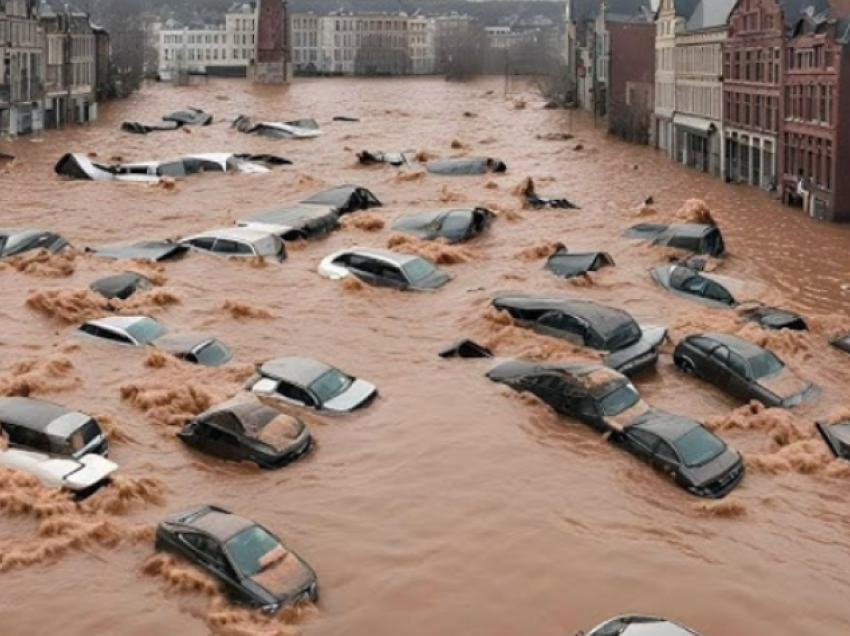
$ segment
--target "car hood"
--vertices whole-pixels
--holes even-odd
[[[376,395],[377,391],[375,386],[368,382],[360,379],[356,379],[347,390],[328,401],[323,404],[322,408],[326,410],[338,412],[347,412],[366,405]]]
[[[102,481],[115,471],[118,467],[116,464],[99,455],[89,454],[78,460],[80,466],[75,470],[65,476],[64,480],[67,487],[74,490],[84,489],[94,485]]]
[[[763,387],[781,399],[783,406],[793,406],[798,404],[814,390],[814,385],[801,379],[789,369],[784,367],[779,373],[769,378],[762,378],[757,381],[759,385]]]
[[[733,468],[740,463],[741,459],[737,451],[727,447],[721,454],[712,460],[700,466],[690,468],[682,466],[683,471],[697,488],[709,485],[728,472]]]
[[[662,345],[667,335],[667,328],[659,326],[645,327],[641,326],[642,337],[637,342],[609,354],[604,359],[605,365],[614,369],[618,369],[636,358],[652,352]]]
[[[260,572],[249,578],[250,581],[264,589],[278,600],[284,602],[292,599],[311,585],[315,580],[315,576],[311,569],[294,553],[285,549],[282,545],[275,554],[266,555],[276,559],[276,560]]]
[[[432,290],[437,289],[451,280],[451,276],[445,272],[437,270],[424,278],[420,279],[416,283],[411,285],[411,289],[422,290]]]

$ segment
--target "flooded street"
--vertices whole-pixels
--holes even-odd
[[[462,634],[466,636],[568,636],[618,613],[664,614],[708,636],[804,636],[845,633],[850,622],[850,509],[847,499],[850,464],[832,461],[812,422],[850,412],[850,356],[827,345],[829,338],[849,330],[850,227],[814,223],[757,190],[728,184],[673,163],[654,150],[613,141],[585,114],[546,110],[520,93],[506,97],[501,77],[461,85],[431,78],[398,80],[322,79],[300,81],[285,89],[222,80],[184,88],[159,85],[102,108],[96,125],[0,143],[16,160],[0,178],[2,227],[45,227],[65,235],[80,252],[42,262],[1,265],[0,393],[46,398],[103,418],[112,432],[111,459],[120,465],[118,482],[78,507],[4,471],[0,476],[0,635],[11,636],[289,635],[348,636]],[[651,405],[701,420],[744,455],[749,473],[732,496],[714,503],[695,498],[601,438],[598,433],[483,377],[494,361],[440,359],[437,350],[464,336],[492,347],[498,358],[522,356],[561,360],[575,348],[503,322],[488,309],[492,295],[506,290],[579,296],[628,310],[643,325],[667,325],[674,339],[703,330],[729,331],[769,345],[796,373],[822,387],[820,399],[792,411],[754,410],[674,368],[670,354],[634,382]],[[188,449],[173,435],[186,418],[240,391],[254,364],[281,355],[315,356],[379,386],[380,398],[368,408],[343,418],[304,414],[318,445],[308,457],[274,472],[218,461]],[[266,525],[316,569],[322,593],[318,605],[270,618],[227,605],[203,575],[172,559],[154,556],[152,527],[168,513],[200,503],[215,503]],[[358,213],[327,238],[292,247],[284,264],[226,261],[194,253],[160,265],[113,262],[82,252],[83,247],[194,234],[344,182],[372,189],[386,207]],[[648,269],[665,261],[664,251],[619,235],[634,223],[668,221],[692,198],[705,200],[723,231],[729,253],[717,273],[763,282],[758,299],[803,313],[811,332],[768,332],[738,320],[734,311],[710,309],[663,291],[649,278]],[[401,214],[455,203],[485,205],[500,213],[490,232],[461,247],[429,247],[455,279],[435,293],[402,293],[323,279],[315,272],[321,258],[348,245],[387,246],[391,222]],[[214,370],[70,335],[74,324],[104,313],[84,290],[95,278],[129,268],[152,276],[162,285],[121,309],[151,314],[173,329],[213,333],[231,346],[234,362]],[[279,153],[294,162],[267,175],[201,174],[178,181],[175,187],[61,180],[52,167],[64,152],[97,153],[98,161],[165,159],[187,152]],[[275,140],[237,133],[227,123],[142,136],[119,131],[123,120],[151,121],[190,105],[227,121],[240,114],[273,121],[315,116],[324,131],[317,139]],[[508,163],[507,174],[444,178],[420,170],[358,166],[354,153],[365,149],[495,157]],[[543,270],[548,244],[559,241],[574,251],[608,250],[617,264],[576,283],[559,279]],[[567,196],[582,210],[525,210],[513,190],[528,176],[542,195]],[[655,214],[640,215],[637,208],[651,195]],[[546,133],[572,133],[572,140],[546,141]],[[331,121],[340,114],[360,118],[360,123]]]

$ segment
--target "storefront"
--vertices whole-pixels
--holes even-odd
[[[717,126],[712,121],[692,116],[676,114],[673,119],[674,127],[675,159],[680,163],[715,176],[721,176],[721,150],[717,132]]]
[[[745,132],[727,130],[725,142],[726,146],[726,176],[727,180],[738,183],[748,184],[769,190],[775,190],[777,186],[776,173],[776,143],[775,139]]]

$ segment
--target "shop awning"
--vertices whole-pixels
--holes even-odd
[[[704,134],[708,134],[716,132],[717,128],[716,124],[709,120],[693,116],[678,114],[678,113],[674,115],[673,120],[674,125],[692,129]]]

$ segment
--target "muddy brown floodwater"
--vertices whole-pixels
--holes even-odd
[[[174,328],[217,333],[236,353],[232,365],[205,370],[156,354],[79,340],[67,333],[73,323],[105,311],[85,289],[94,278],[126,267],[85,254],[5,264],[0,272],[0,393],[40,396],[104,417],[122,478],[79,507],[19,476],[0,474],[0,634],[7,636],[207,634],[246,636],[301,633],[317,636],[565,635],[621,612],[659,613],[687,623],[708,636],[803,636],[846,633],[850,619],[848,468],[830,459],[811,425],[850,406],[850,357],[827,346],[827,337],[850,327],[844,284],[850,283],[850,228],[816,224],[753,189],[729,185],[672,163],[653,150],[612,141],[585,116],[545,110],[532,97],[519,109],[497,79],[457,85],[439,79],[371,80],[325,79],[298,82],[285,90],[225,80],[184,88],[157,85],[103,108],[95,125],[0,144],[19,158],[0,177],[1,226],[39,226],[59,230],[78,248],[133,239],[175,237],[218,226],[330,185],[352,182],[371,188],[387,205],[326,238],[294,250],[284,265],[228,262],[195,254],[160,266],[132,265],[162,285],[118,309],[151,313]],[[674,370],[669,354],[636,383],[651,404],[705,421],[745,455],[749,471],[740,489],[721,503],[707,503],[684,493],[586,428],[483,378],[490,360],[441,360],[435,352],[461,335],[476,338],[504,357],[522,355],[559,359],[575,354],[571,347],[511,326],[486,309],[493,293],[511,289],[537,293],[572,294],[625,308],[645,324],[667,324],[675,338],[702,329],[726,330],[772,346],[794,370],[823,387],[820,400],[789,413],[751,409]],[[188,416],[239,391],[253,363],[281,354],[312,354],[377,384],[382,397],[369,408],[347,418],[306,417],[318,442],[311,456],[279,471],[265,472],[202,457],[182,446],[173,433]],[[215,502],[265,523],[317,570],[322,594],[319,604],[270,619],[226,605],[209,580],[182,563],[153,554],[152,527],[170,511],[202,502]],[[671,219],[691,198],[704,200],[722,227],[730,252],[719,272],[764,282],[761,299],[800,310],[813,324],[811,333],[769,333],[739,322],[732,310],[709,310],[655,288],[646,270],[664,260],[664,251],[620,237],[621,230],[638,221]],[[409,294],[323,280],[315,272],[321,257],[351,244],[386,246],[395,216],[445,202],[488,204],[501,213],[490,233],[458,249],[430,250],[456,278],[436,293]],[[51,169],[65,151],[94,152],[100,160],[165,158],[190,151],[271,152],[291,157],[295,164],[264,175],[197,175],[172,189],[127,184],[62,181]],[[191,104],[228,120],[243,112],[262,120],[314,116],[325,132],[316,140],[276,141],[236,133],[225,122],[184,132],[132,136],[117,129],[123,119],[149,120]],[[356,166],[354,153],[361,149],[420,150],[435,155],[491,155],[507,161],[507,174],[456,178]],[[618,264],[577,283],[560,280],[542,270],[547,246],[556,241],[575,249],[607,249]],[[565,195],[582,206],[580,211],[524,211],[512,191],[530,176],[542,194]],[[636,207],[652,194],[655,214],[639,215]],[[536,138],[560,131],[576,135],[569,141]],[[359,116],[361,123],[331,122],[334,115]]]

